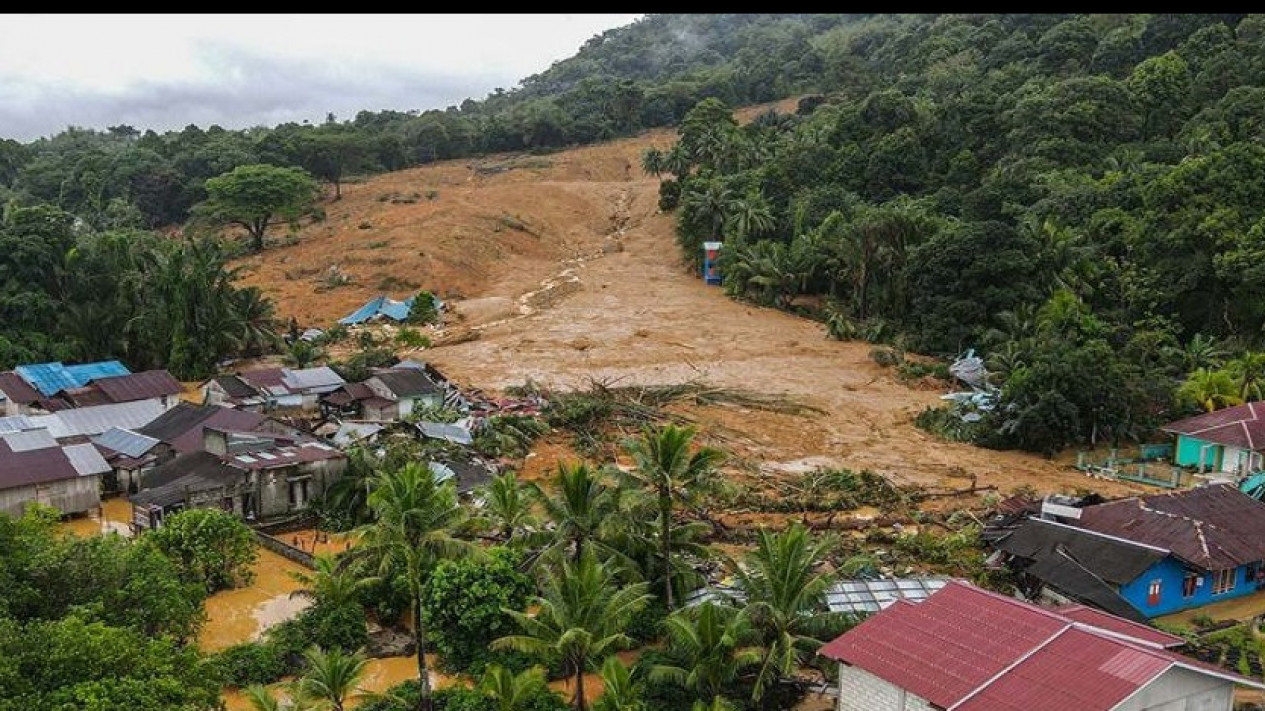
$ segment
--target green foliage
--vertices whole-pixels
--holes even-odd
[[[490,653],[489,648],[490,641],[516,631],[516,624],[507,610],[524,611],[528,597],[534,590],[533,581],[517,569],[524,562],[522,553],[506,548],[495,547],[488,550],[485,558],[442,562],[430,573],[421,601],[422,613],[428,628],[429,639],[445,670],[478,674],[489,663],[503,658],[504,653]]]
[[[488,457],[517,459],[525,457],[536,440],[550,431],[549,424],[540,418],[529,415],[505,414],[489,416],[485,421],[484,425],[475,436],[473,446],[476,452]]]
[[[307,172],[299,168],[277,166],[265,164],[239,166],[224,174],[208,179],[205,184],[207,199],[196,207],[195,212],[198,217],[216,225],[235,225],[247,230],[251,251],[262,251],[268,227],[280,224],[296,224],[298,219],[313,208],[318,191],[316,183]]]
[[[397,357],[392,349],[384,347],[377,347],[372,338],[372,334],[368,334],[370,344],[366,347],[361,343],[362,349],[342,360],[329,363],[330,367],[348,382],[361,382],[372,375],[372,368],[389,367],[397,363]],[[360,332],[366,334],[369,332]]]
[[[423,325],[434,324],[440,322],[440,315],[437,298],[429,291],[420,291],[415,296],[406,319],[407,323]]]
[[[208,664],[223,685],[232,687],[243,688],[251,684],[269,684],[279,679],[288,671],[285,661],[276,645],[258,642],[246,642],[225,648],[209,656]]]
[[[415,329],[404,328],[397,332],[395,339],[396,343],[404,347],[413,349],[422,348],[428,348],[432,345],[430,338]]]
[[[188,579],[199,582],[210,592],[249,584],[253,578],[252,566],[258,555],[253,535],[247,526],[229,512],[212,508],[200,508],[187,510],[165,517],[162,527],[144,534],[161,552],[174,562]]]

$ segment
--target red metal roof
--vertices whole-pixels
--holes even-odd
[[[127,402],[180,394],[182,390],[181,384],[167,370],[149,370],[133,374],[94,379],[93,383],[113,402]]]
[[[1147,651],[1122,645],[1119,641],[1075,628],[1067,628],[1044,644],[1039,649],[955,708],[964,711],[1091,711],[1111,709],[1172,666],[1173,660],[1159,651]]]
[[[1169,432],[1192,436],[1204,441],[1256,450],[1265,448],[1265,402],[1252,402],[1199,415],[1165,425],[1162,429]]]
[[[1069,625],[1068,620],[1042,610],[953,580],[918,604],[899,600],[821,648],[820,654],[861,668],[943,708],[950,707]]]
[[[1054,608],[1055,612],[1063,617],[1107,631],[1125,636],[1164,648],[1178,647],[1186,643],[1183,638],[1140,623],[1134,622],[1086,605],[1072,604]]]
[[[1084,507],[1076,524],[1082,528],[1169,550],[1184,562],[1205,570],[1228,568],[1265,559],[1265,504],[1229,484],[1216,484],[1140,497],[1135,497]]]
[[[1174,665],[1256,688],[1265,688],[1265,684],[1192,660],[1156,645],[1162,633],[1152,630],[1133,636],[1139,626],[1103,613],[1086,615],[1078,608],[1067,608],[1073,617],[981,589],[960,581],[951,581],[919,604],[900,600],[822,647],[819,654],[864,670],[941,708],[957,711],[1107,711]]]

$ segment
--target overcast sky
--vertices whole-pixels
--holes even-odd
[[[603,31],[630,24],[643,15],[583,14],[227,15],[42,15],[0,14],[0,137],[26,142],[75,126],[100,130],[120,123],[157,131],[178,130],[190,124],[238,129],[304,121],[321,122],[330,111],[341,120],[353,118],[358,111],[443,109],[469,98],[480,100],[496,88],[513,89],[523,79],[575,54],[584,42]]]

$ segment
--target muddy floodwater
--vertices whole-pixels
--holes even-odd
[[[383,693],[391,687],[406,681],[417,678],[417,669],[415,656],[393,657],[369,660],[360,684],[362,696],[353,700],[347,704],[348,708],[354,708],[375,693]],[[223,695],[228,711],[251,711],[252,707],[240,690],[226,690]],[[432,688],[438,689],[460,682],[460,680],[431,671],[430,676]],[[269,686],[278,696],[285,693],[285,683],[280,683]],[[428,656],[428,662],[433,667],[435,660]]]
[[[124,498],[113,498],[103,501],[99,510],[71,518],[62,523],[62,528],[77,535],[86,536],[114,532],[124,536],[130,537],[132,533],[130,525],[132,513],[130,503]]]

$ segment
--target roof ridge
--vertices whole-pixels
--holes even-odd
[[[1059,637],[1074,627],[1074,622],[1069,620],[1067,624],[1037,644],[1031,649],[1017,657],[991,677],[980,684],[949,707],[948,711],[953,711],[988,688],[1015,668],[1026,661]]]
[[[1051,611],[1015,598],[991,591],[971,584],[960,578],[951,578],[946,583],[945,587],[953,586],[1003,602],[1011,606],[1020,608],[1026,612],[1030,612],[1068,624],[1072,623],[1070,619]]]

